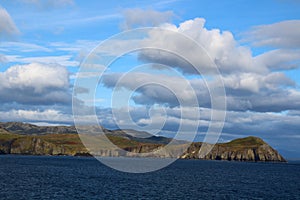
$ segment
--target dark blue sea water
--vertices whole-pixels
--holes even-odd
[[[0,156],[0,199],[118,199],[300,199],[300,162],[291,162],[287,164],[257,163],[228,162],[214,161],[186,160],[179,160],[166,168],[155,172],[143,174],[131,174],[116,171],[105,166],[93,158],[67,157],[12,156],[9,155],[5,156]]]

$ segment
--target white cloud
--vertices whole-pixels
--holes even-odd
[[[281,112],[289,110],[299,110],[300,106],[300,91],[293,89],[287,89],[277,88],[270,90],[262,90],[258,93],[246,93],[246,94],[241,91],[231,91],[227,90],[227,106],[228,110],[250,111],[263,112]]]
[[[10,39],[19,34],[20,34],[20,32],[16,26],[14,22],[9,14],[6,10],[0,6],[0,40],[6,39]]]
[[[125,20],[124,24],[122,25],[124,29],[130,29],[130,28],[142,26],[142,27],[149,26],[158,26],[163,23],[170,22],[174,14],[172,11],[158,12],[160,11],[150,10],[145,10],[137,8],[133,8],[135,9],[127,9],[123,11],[123,13]]]
[[[199,64],[196,66],[203,66],[204,70],[206,66],[210,66],[210,62],[215,62],[222,73],[246,72],[267,73],[268,69],[264,66],[260,66],[255,63],[253,59],[251,50],[244,46],[240,46],[233,36],[231,32],[227,31],[222,32],[218,29],[209,30],[204,27],[205,23],[205,19],[201,18],[196,18],[193,20],[189,20],[181,23],[178,27],[172,24],[165,24],[160,27],[162,27],[187,36],[194,40],[204,49],[202,53],[194,52],[190,45],[178,37],[174,38],[169,32],[159,31],[153,31],[149,33],[149,38],[144,41],[145,43],[150,45],[159,43],[159,45],[172,52],[178,52],[180,49],[181,56],[189,58],[195,63]],[[144,50],[140,55],[141,60],[160,63],[180,68],[184,73],[193,73],[190,66],[177,56],[157,50]],[[206,52],[211,59],[208,62]]]
[[[69,87],[69,74],[65,67],[58,65],[46,65],[35,63],[26,65],[19,65],[13,66],[9,68],[5,71],[0,73],[0,102],[13,102],[29,104],[42,104],[65,103],[70,103],[70,94],[68,93]]]
[[[36,110],[17,110],[13,109],[13,110],[2,112],[0,112],[0,120],[3,121],[27,121],[50,122],[59,122],[72,123],[73,119],[71,115],[61,113],[60,111],[51,109],[43,110],[44,111]]]
[[[300,107],[300,93],[297,87],[296,82],[292,80],[283,73],[279,72],[274,72],[267,75],[263,75],[251,73],[236,74],[225,76],[223,78],[226,89],[227,101],[227,109],[232,110],[247,111],[247,110],[259,112],[281,112],[287,110],[298,110]]]
[[[292,69],[299,68],[300,64],[300,50],[292,49],[294,50],[281,49],[277,49],[275,50],[269,51],[265,53],[259,55],[254,58],[256,62],[257,63],[261,66],[265,66],[270,69],[273,70],[288,70]]]
[[[250,95],[252,93],[258,93],[262,90],[266,90],[264,89],[270,90],[278,88],[276,87],[289,86],[295,86],[295,82],[288,78],[284,73],[276,72],[275,73],[271,73],[265,76],[263,75],[255,74],[251,73],[247,73],[224,76],[223,78],[225,86],[228,88],[236,90],[242,90],[249,91]]]
[[[253,57],[250,47],[240,45],[231,32],[227,31],[222,31],[218,29],[212,29],[210,30],[205,27],[205,19],[201,18],[194,19],[185,21],[177,26],[173,24],[164,24],[160,27],[168,29],[177,33],[181,33],[189,37],[203,47],[211,60],[209,61],[204,57],[205,52],[201,53],[195,53],[189,44],[178,37],[173,36],[167,31],[153,31],[149,33],[149,37],[142,42],[150,46],[153,44],[160,44],[161,48],[173,52],[181,51],[181,56],[188,58],[203,69],[209,72],[209,62],[214,62],[218,67],[222,75],[237,73],[246,73],[267,74],[272,71],[299,68],[300,62],[299,49],[294,49],[300,47],[299,37],[300,33],[300,20],[296,20],[287,22],[280,22],[276,24],[265,26],[255,29],[257,32],[253,33],[253,37],[260,33],[264,37],[272,39],[272,35],[268,35],[269,33],[278,36],[281,42],[286,44],[278,45],[278,47],[293,47],[293,49],[279,49],[266,52],[255,57]],[[190,65],[181,58],[167,52],[160,50],[144,50],[139,55],[140,59],[144,61],[164,64],[170,66],[179,68],[185,73],[195,73]],[[275,31],[280,27],[285,30],[279,31]],[[258,37],[253,41],[261,41]],[[260,45],[268,45],[266,41]],[[266,31],[265,35],[262,34]]]
[[[272,24],[257,26],[253,28],[250,32],[246,33],[246,36],[248,40],[252,41],[254,45],[261,46],[269,46],[279,48],[299,48],[300,46],[300,20],[286,20],[288,21],[283,21]]]
[[[263,134],[269,136],[281,135],[298,134],[297,128],[299,130],[300,115],[286,115],[279,113],[265,112],[267,113],[245,112],[231,112],[227,112],[226,127],[231,129],[235,132],[241,131],[242,132],[251,132],[257,134]],[[288,130],[284,128],[290,127]],[[249,131],[244,131],[247,130]]]
[[[35,92],[39,93],[48,88],[48,87],[53,88],[66,88],[69,86],[68,79],[68,73],[66,69],[60,66],[47,66],[36,63],[34,63],[27,65],[19,65],[11,67],[3,73],[1,73],[1,88],[23,88],[29,87],[34,88]]]
[[[200,17],[195,19],[186,21],[177,26],[170,24],[164,24],[162,27],[187,35],[204,47],[210,57],[217,65],[223,77],[227,94],[228,109],[245,111],[250,110],[260,112],[279,112],[287,110],[300,109],[300,98],[297,84],[283,73],[278,72],[278,70],[286,70],[298,68],[300,58],[299,50],[293,49],[280,49],[267,52],[253,58],[250,48],[240,46],[231,33],[227,31],[222,32],[217,29],[209,30],[204,27],[206,21]],[[196,54],[189,44],[177,38],[175,39],[168,31],[154,30],[149,32],[149,37],[141,41],[151,46],[160,46],[171,51],[178,52],[182,52],[181,56],[191,58],[192,61],[202,67],[209,72],[209,68],[204,68],[209,65],[209,61],[202,55]],[[142,51],[139,55],[141,60],[155,63],[159,63],[178,68],[184,73],[195,73],[191,65],[173,54],[159,50],[147,50]],[[147,104],[160,103],[171,100],[164,96],[169,94],[163,92],[157,88],[152,87],[151,89],[140,90],[141,94],[132,98],[138,103]],[[194,80],[193,86],[200,102],[206,101],[202,106],[210,106],[208,99],[209,95],[203,84],[195,84]],[[181,88],[179,81],[172,83],[175,87]],[[164,95],[160,96],[154,93],[157,92]],[[136,80],[134,76],[132,80]],[[147,81],[149,77],[145,77]],[[172,102],[176,105],[175,101]]]

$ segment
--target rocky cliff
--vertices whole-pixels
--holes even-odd
[[[187,149],[185,153],[181,155],[176,154],[176,149],[181,149],[183,144],[179,142],[175,143],[174,148],[159,155],[159,157],[173,157],[185,159],[225,160],[232,161],[252,161],[256,162],[260,161],[265,162],[269,161],[274,162],[286,162],[286,160],[274,149],[261,139],[256,137],[249,137],[245,138],[237,139],[227,143],[220,143],[213,145],[197,142],[192,143]],[[77,134],[70,133],[66,134],[21,135],[21,134],[12,133],[6,129],[0,126],[0,154],[14,154],[37,155],[60,155],[83,156],[90,156],[89,152],[82,143]],[[151,136],[149,139],[145,138],[141,139],[122,133],[121,134],[119,129],[117,132],[109,131],[108,138],[116,145],[126,151],[115,150],[115,149],[99,148],[95,150],[91,150],[93,155],[102,156],[131,156],[135,153],[151,153],[147,156],[152,156],[151,152],[158,150],[161,150],[170,139],[167,138]],[[101,138],[96,139],[101,142]],[[34,127],[35,131],[38,127]],[[27,132],[31,132],[29,128]],[[102,146],[106,144],[103,142]]]
[[[201,156],[200,149],[203,144],[201,143],[193,143],[188,149],[186,153],[181,156],[182,158],[203,159],[211,160],[246,161],[264,161],[283,162],[287,161],[274,149],[262,140],[262,139],[255,137],[248,137],[234,140],[228,143],[216,144],[208,154]]]
[[[66,144],[56,144],[39,137],[29,136],[19,136],[13,135],[4,137],[0,135],[0,154],[11,154],[34,155],[75,155],[76,153],[80,153],[81,151],[86,152],[86,150],[83,146],[80,148],[77,147],[73,148]]]

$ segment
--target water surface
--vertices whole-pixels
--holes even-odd
[[[0,156],[0,199],[118,199],[300,199],[300,162],[291,162],[287,164],[275,163],[252,163],[217,161],[183,160],[179,160],[166,168],[155,172],[143,174],[132,174],[120,172],[109,168],[102,164],[94,158],[74,157],[18,156],[8,155]]]

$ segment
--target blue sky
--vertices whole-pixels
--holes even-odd
[[[204,46],[219,68],[223,76],[227,97],[227,114],[220,142],[250,135],[261,137],[277,149],[284,155],[291,158],[299,158],[300,128],[300,38],[300,4],[297,0],[255,1],[199,1],[193,0],[139,1],[89,1],[63,0],[54,1],[46,0],[1,0],[0,5],[0,73],[0,121],[19,121],[48,124],[73,124],[72,101],[73,85],[80,66],[86,56],[102,41],[125,30],[153,25],[172,29],[181,34],[185,34]],[[197,108],[184,107],[187,111],[200,110],[203,124],[198,131],[197,139],[201,141],[209,123],[210,108],[202,78],[188,71],[188,66],[168,54],[162,56],[153,52],[141,51],[122,57],[112,65],[96,91],[96,111],[101,124],[109,128],[116,128],[120,119],[114,119],[111,112],[111,94],[120,76],[140,64],[155,63],[167,65],[176,71],[175,75],[166,70],[148,65],[124,81],[123,89],[130,91],[135,84],[143,84],[137,80],[164,80],[176,89],[183,87],[176,78],[183,77],[190,82],[202,104]],[[143,127],[149,123],[149,108],[153,113],[152,123],[159,122],[164,115],[168,119],[160,134],[173,136],[179,124],[179,108],[171,94],[165,89],[158,87],[142,87],[134,92],[129,104],[132,120]],[[197,119],[187,118],[185,123],[192,123]],[[152,38],[154,42],[164,37],[163,33],[159,38]],[[193,53],[186,49],[186,54]],[[161,107],[166,110],[161,114]],[[173,41],[179,45],[180,41]],[[182,74],[177,77],[177,72]]]

